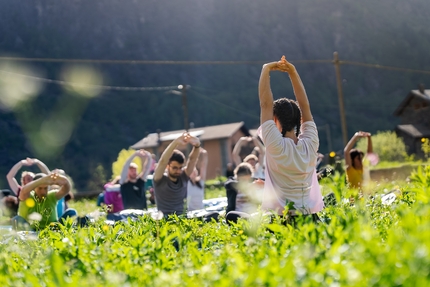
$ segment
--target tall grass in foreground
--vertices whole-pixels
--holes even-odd
[[[0,286],[7,286],[326,286],[428,286],[430,282],[430,208],[427,203],[429,198],[430,167],[418,171],[411,178],[411,182],[399,186],[399,195],[391,205],[382,203],[379,196],[366,196],[352,205],[347,201],[340,201],[338,205],[329,207],[320,214],[326,223],[318,224],[304,222],[295,228],[272,222],[260,217],[231,226],[221,222],[204,223],[198,220],[188,220],[181,218],[157,221],[148,216],[142,217],[138,220],[109,226],[101,219],[87,228],[74,228],[70,221],[64,226],[56,226],[55,230],[44,230],[34,237],[27,235],[23,239],[18,235],[0,235]],[[338,188],[340,193],[345,191],[341,181],[333,181],[331,188]],[[387,187],[379,186],[381,191],[393,189],[387,183]]]

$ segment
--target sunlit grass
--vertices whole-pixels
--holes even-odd
[[[421,160],[415,160],[417,161],[399,162],[391,162],[383,161],[379,162],[376,166],[371,167],[371,170],[383,169],[388,168],[395,168],[407,166],[411,166],[413,167],[425,164],[425,162]]]
[[[367,194],[353,204],[349,201],[341,201],[336,205],[326,207],[319,215],[324,223],[315,224],[298,219],[296,227],[282,225],[277,217],[270,223],[270,218],[258,216],[248,221],[240,220],[237,225],[229,225],[223,220],[206,223],[200,220],[191,220],[180,217],[156,220],[149,215],[125,222],[118,222],[112,226],[101,218],[83,228],[73,226],[72,221],[43,230],[38,235],[1,232],[0,240],[0,286],[217,286],[428,286],[430,282],[430,220],[429,194],[430,166],[411,174],[410,182],[398,181],[375,183],[369,186],[371,194]],[[324,179],[323,184],[324,190],[331,190],[341,196],[348,196],[343,177],[337,174],[331,179]],[[95,210],[96,200],[73,201],[70,205],[83,214]],[[380,195],[392,190],[397,190],[397,198],[388,205],[382,201]],[[213,194],[224,192],[222,187],[210,189]]]
[[[97,210],[103,210],[102,208],[97,206],[96,203],[96,199],[84,199],[77,201],[73,200],[68,203],[70,208],[73,208],[77,210],[79,216],[83,216]]]

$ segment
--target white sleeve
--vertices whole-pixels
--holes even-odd
[[[315,153],[316,151],[317,153],[319,146],[319,142],[318,133],[316,125],[313,121],[306,121],[308,122],[304,122],[301,126],[301,130],[300,139],[301,139],[305,140]]]
[[[273,120],[271,120],[264,122],[259,128],[257,132],[257,133],[260,137],[261,138],[266,149],[266,153],[276,154],[282,152],[283,147],[282,142],[283,137],[282,136]]]

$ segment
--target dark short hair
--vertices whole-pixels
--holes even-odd
[[[354,159],[358,156],[359,156],[363,157],[364,155],[364,154],[361,150],[357,149],[351,149],[349,153],[352,163],[352,164],[354,168]]]
[[[44,173],[39,173],[35,174],[35,175],[33,179],[34,180],[36,180],[46,176],[46,174]]]
[[[296,136],[298,136],[300,131],[301,121],[301,111],[296,101],[286,98],[281,98],[273,102],[273,114],[278,120],[282,128],[282,136],[285,136],[285,132],[291,131],[296,127]]]
[[[252,175],[253,170],[252,165],[246,162],[242,162],[235,168],[234,173],[235,177],[247,175]]]
[[[175,161],[179,163],[179,164],[183,164],[185,162],[185,158],[184,154],[180,151],[175,149],[172,154],[170,158],[169,159],[168,164],[169,164],[173,161]]]

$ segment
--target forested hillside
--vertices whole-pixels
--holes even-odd
[[[258,79],[262,63],[279,59],[284,54],[297,67],[307,90],[316,124],[321,128],[321,152],[328,152],[326,126],[330,128],[333,150],[343,149],[334,66],[330,63],[310,60],[332,60],[334,51],[338,51],[342,60],[420,70],[430,70],[430,30],[427,23],[430,18],[430,2],[426,0],[398,1],[304,0],[300,1],[288,0],[251,1],[247,0],[163,0],[45,1],[2,0],[0,4],[0,57],[119,60],[208,61],[251,61],[243,64],[154,64],[88,63],[84,65],[100,74],[95,83],[107,86],[138,87],[154,87],[190,85],[188,93],[189,119],[196,127],[244,120],[248,128],[256,128],[259,122]],[[99,89],[90,95],[83,95],[63,84],[19,76],[32,71],[34,77],[57,80],[68,80],[67,72],[77,64],[62,62],[30,62],[8,61],[2,59],[0,65],[0,188],[7,188],[4,176],[14,163],[27,156],[38,157],[50,166],[64,168],[73,178],[78,189],[86,190],[97,166],[101,164],[109,177],[111,164],[121,149],[130,146],[150,132],[184,128],[180,97],[165,91],[136,91]],[[393,129],[397,122],[393,112],[410,90],[423,83],[430,87],[430,74],[376,68],[354,65],[341,65],[349,137],[357,130],[377,131]],[[286,74],[272,75],[274,97],[294,96]],[[19,95],[28,95],[21,101],[16,100]]]

